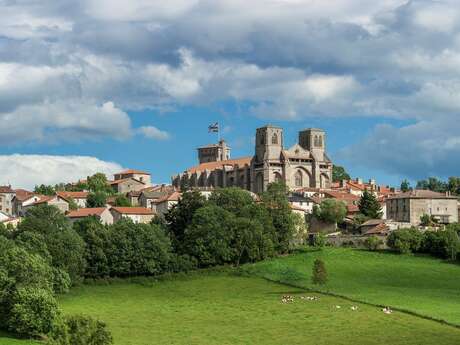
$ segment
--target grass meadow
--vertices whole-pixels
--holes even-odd
[[[60,297],[60,304],[65,313],[85,313],[104,320],[112,331],[116,345],[228,345],[246,344],[251,345],[320,345],[324,344],[347,345],[373,345],[381,344],[404,345],[458,345],[460,341],[460,329],[405,313],[396,311],[389,315],[383,313],[379,307],[349,301],[345,299],[307,291],[303,289],[268,281],[262,277],[277,280],[293,279],[295,284],[310,287],[309,278],[314,257],[322,257],[329,271],[330,282],[324,289],[373,303],[399,306],[457,322],[460,299],[458,289],[460,278],[460,267],[433,259],[366,252],[347,249],[326,249],[320,252],[308,251],[294,255],[243,267],[243,275],[237,275],[232,271],[207,271],[178,276],[168,280],[139,279],[137,283],[120,280],[109,284],[97,283],[73,288],[70,293]],[[0,333],[0,345],[34,345],[39,343],[8,338],[6,334]],[[294,295],[294,303],[283,304],[280,299],[284,295]],[[300,296],[319,296],[317,301],[306,301]],[[352,311],[351,306],[358,306],[358,310]]]
[[[386,305],[406,310],[437,319],[460,325],[460,265],[447,262],[427,256],[399,255],[386,252],[371,252],[360,250],[341,248],[328,248],[321,250],[306,250],[297,254],[245,266],[250,275],[263,277],[277,281],[282,281],[306,288],[319,289],[311,284],[310,280],[313,262],[318,257],[325,262],[328,273],[329,281],[321,290],[344,296],[365,302],[381,305]]]

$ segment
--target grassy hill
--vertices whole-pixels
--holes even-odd
[[[447,263],[443,261],[429,257],[423,257],[370,252],[359,250],[339,248],[327,248],[320,251],[307,250],[302,253],[246,266],[247,271],[252,275],[259,276],[278,281],[283,281],[307,288],[318,288],[311,284],[310,280],[313,263],[316,258],[320,258],[325,262],[329,275],[329,282],[322,290],[349,297],[354,299],[379,305],[389,305],[460,325],[460,265]]]
[[[150,345],[155,344],[194,345],[232,345],[245,344],[282,345],[286,344],[319,345],[326,344],[349,345],[373,345],[382,344],[405,345],[458,345],[460,337],[460,329],[400,312],[386,315],[377,307],[348,301],[340,298],[306,292],[302,289],[267,281],[257,276],[278,280],[286,280],[308,288],[312,263],[316,257],[321,257],[328,267],[330,280],[326,288],[330,291],[373,303],[397,306],[456,322],[458,318],[460,298],[458,290],[460,279],[460,267],[433,259],[366,252],[348,249],[327,249],[320,252],[305,252],[244,267],[245,276],[237,276],[230,272],[198,272],[187,276],[165,281],[141,280],[140,284],[122,281],[104,285],[82,285],[59,299],[65,313],[82,313],[94,316],[106,321],[114,336],[116,345]],[[0,345],[35,345],[39,343],[8,338],[6,334],[0,332]],[[294,295],[294,303],[281,304],[281,295]],[[307,301],[300,296],[319,296],[318,301]],[[352,311],[350,306],[358,306],[358,310]]]

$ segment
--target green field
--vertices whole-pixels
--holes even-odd
[[[323,258],[329,270],[330,282],[326,288],[331,291],[378,304],[385,304],[414,309],[418,312],[448,319],[453,322],[459,319],[459,305],[460,267],[433,259],[372,253],[348,249],[327,249],[320,252],[308,252],[246,266],[245,271],[251,275],[237,276],[230,272],[201,272],[174,279],[155,282],[147,279],[139,283],[121,281],[106,285],[82,285],[59,299],[65,313],[82,313],[91,315],[106,321],[114,336],[116,345],[133,345],[254,344],[281,345],[288,344],[319,345],[324,344],[347,345],[375,345],[379,344],[406,345],[458,345],[460,341],[460,329],[437,322],[400,312],[389,315],[383,313],[380,308],[348,301],[340,298],[317,294],[320,300],[314,301],[303,300],[299,297],[316,295],[301,289],[267,281],[254,275],[265,276],[272,279],[293,278],[292,267],[303,274],[303,279],[294,283],[308,287],[312,261],[319,255]],[[33,342],[11,339],[0,333],[0,345],[29,345]],[[281,296],[286,294],[292,295],[296,298],[293,303],[281,304]],[[357,311],[349,309],[355,305],[359,307]]]
[[[351,249],[337,248],[329,248],[319,251],[307,251],[299,254],[258,263],[247,267],[250,274],[264,277],[274,280],[283,280],[303,287],[318,289],[309,282],[314,258],[320,258],[325,262],[329,275],[329,281],[323,290],[362,301],[380,305],[388,305],[460,325],[460,265],[447,263],[443,261],[429,257],[423,257],[385,253],[377,253]],[[297,270],[301,275],[301,280],[286,278],[286,268]]]

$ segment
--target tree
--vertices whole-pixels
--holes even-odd
[[[132,206],[130,201],[125,195],[119,194],[118,194],[115,199],[115,206],[122,207],[128,207]]]
[[[110,236],[108,227],[103,225],[96,217],[88,217],[74,223],[73,227],[85,243],[85,257],[86,265],[85,276],[91,278],[101,278],[109,276],[110,272],[110,269],[107,256],[107,252],[110,244]]]
[[[182,246],[185,229],[191,224],[195,212],[206,204],[206,199],[199,191],[195,190],[184,192],[176,205],[173,206],[165,215],[165,217],[172,240],[173,246],[179,254],[182,254]]]
[[[35,185],[34,191],[35,193],[43,195],[47,195],[50,196],[55,195],[56,192],[53,186],[41,184],[42,185],[36,186]]]
[[[277,182],[268,184],[267,191],[261,194],[261,199],[264,206],[267,210],[272,220],[276,235],[275,246],[278,253],[286,253],[289,251],[295,231],[295,220],[287,197],[288,193],[288,190],[285,184],[281,182]]]
[[[239,215],[245,207],[254,203],[254,200],[249,192],[240,188],[234,187],[224,188],[217,189],[213,192],[209,198],[209,202],[214,204],[227,210],[235,215]]]
[[[406,179],[402,181],[401,184],[400,188],[402,192],[407,192],[411,190],[410,183],[407,179]]]
[[[80,281],[85,269],[84,248],[85,244],[79,235],[73,229],[69,221],[56,207],[47,205],[39,205],[30,209],[27,214],[19,225],[16,232],[16,236],[21,239],[21,243],[35,253],[49,253],[49,262],[51,266],[62,269],[68,273],[73,283]]]
[[[351,179],[350,175],[346,172],[345,168],[341,166],[334,165],[333,167],[332,174],[332,178],[333,182],[340,182],[344,180],[351,180]]]
[[[133,223],[130,219],[124,219],[109,227],[109,235],[110,242],[107,247],[106,254],[110,270],[110,276],[117,276],[158,275],[164,273],[168,270],[168,265],[170,261],[172,249],[170,239],[159,226],[152,224]]]
[[[423,226],[431,226],[433,222],[432,223],[432,218],[431,216],[427,214],[423,214],[420,218],[421,224]]]
[[[104,193],[109,195],[113,194],[113,190],[109,184],[108,183],[106,175],[102,173],[97,173],[87,178],[87,184],[89,191],[94,192],[92,193],[100,192],[104,192]]]
[[[327,274],[325,263],[321,260],[317,258],[314,262],[312,273],[312,283],[316,285],[322,285],[326,284],[328,279]]]
[[[451,193],[455,195],[459,195],[460,193],[460,177],[449,177],[448,182],[448,189]]]
[[[183,240],[185,253],[194,257],[198,260],[199,266],[206,267],[225,264],[233,262],[234,253],[231,245],[234,237],[234,230],[233,226],[235,222],[235,216],[227,210],[214,205],[210,205],[201,208],[196,211],[193,217],[191,224],[187,228],[184,234]]]
[[[107,202],[107,196],[106,192],[102,191],[95,191],[97,192],[93,192],[89,193],[87,197],[86,206],[90,208],[101,207],[105,207]]]
[[[448,184],[442,181],[435,177],[430,177],[426,180],[421,180],[417,182],[416,188],[419,189],[424,189],[442,193],[446,192],[448,188]]]
[[[391,232],[387,239],[387,243],[388,247],[397,252],[401,254],[407,254],[413,252],[418,252],[422,247],[423,240],[423,236],[421,232],[414,228],[408,229],[402,229]]]
[[[366,189],[363,194],[360,200],[358,205],[360,213],[367,217],[368,217],[372,219],[380,219],[383,215],[381,206],[376,197],[373,193],[370,192]]]
[[[333,199],[326,199],[321,202],[320,207],[314,207],[314,216],[321,220],[325,222],[335,223],[342,222],[345,217],[347,213],[347,209],[345,203],[339,200]]]

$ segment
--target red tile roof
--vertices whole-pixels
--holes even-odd
[[[103,207],[99,207],[101,208],[83,208],[69,212],[67,215],[70,218],[76,218],[93,216],[95,215],[99,216],[107,209]]]
[[[22,202],[23,201],[28,199],[34,195],[34,193],[23,189],[16,189],[15,191],[16,195],[17,196],[15,196],[17,200]]]
[[[225,166],[231,166],[233,167],[237,165],[241,167],[241,166],[250,165],[252,158],[253,157],[242,157],[244,158],[226,160],[222,161],[203,163],[197,166],[188,169],[187,172],[190,173],[194,173],[198,171],[210,170],[221,169]]]
[[[121,214],[141,215],[152,215],[155,213],[150,209],[142,207],[112,207],[111,210],[113,210]]]
[[[14,193],[14,190],[10,187],[12,186],[0,186],[0,193]]]
[[[360,197],[350,193],[337,191],[324,191],[325,196],[328,197],[345,201],[356,201],[360,199]]]
[[[62,198],[65,199],[71,198],[74,199],[86,199],[89,193],[88,192],[78,191],[74,192],[70,191],[59,191],[61,192],[57,192],[57,195]]]

